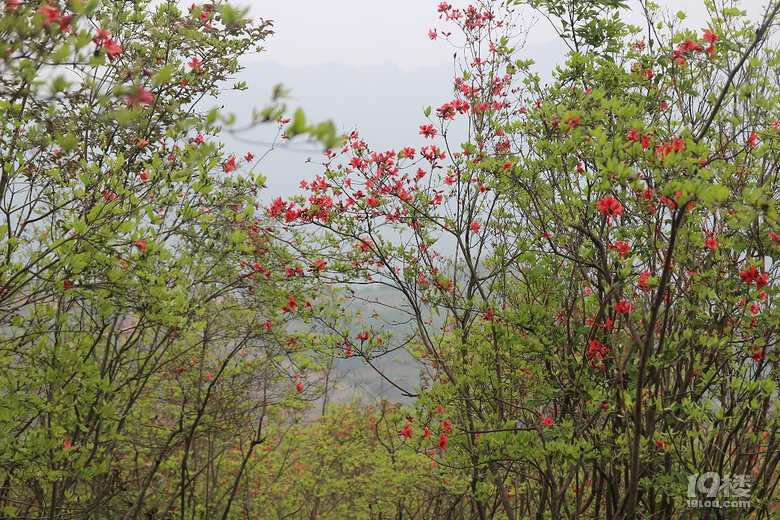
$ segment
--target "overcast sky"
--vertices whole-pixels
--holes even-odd
[[[273,61],[294,67],[325,63],[339,63],[360,66],[381,64],[390,61],[405,71],[451,63],[453,48],[443,41],[432,42],[427,35],[430,28],[448,28],[447,24],[440,19],[437,10],[440,0],[251,0],[244,0],[244,5],[250,5],[252,16],[273,20],[276,34],[267,40],[266,51],[255,59]],[[698,29],[703,25],[706,12],[703,7],[703,0],[654,0],[674,13],[681,9],[689,14],[691,24]],[[556,38],[547,21],[539,20],[530,34],[529,43],[544,43]],[[745,0],[745,7],[755,11],[765,2],[761,0]],[[639,0],[630,0],[628,4],[640,13]],[[464,7],[469,3],[449,0],[456,7]],[[636,22],[642,19],[637,15]]]

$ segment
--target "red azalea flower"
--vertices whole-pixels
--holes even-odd
[[[412,434],[412,425],[409,423],[407,423],[404,428],[404,429],[399,431],[397,435],[404,437],[404,439],[408,439],[411,438]]]
[[[237,169],[237,167],[235,161],[235,157],[231,156],[225,163],[223,166],[225,173],[229,173]]]
[[[42,23],[43,27],[47,27],[53,22],[58,22],[61,12],[56,6],[51,3],[47,3],[46,5],[40,7],[38,10],[39,13],[43,14],[44,18]]]
[[[751,267],[744,271],[740,271],[739,275],[742,280],[749,285],[756,281],[759,275],[758,271],[755,267]]]
[[[623,207],[614,197],[610,196],[601,199],[597,204],[597,208],[601,213],[603,215],[609,217],[621,216],[623,211]]]
[[[437,131],[432,124],[428,124],[430,125],[421,125],[419,134],[424,136],[426,138],[433,138],[437,133]]]
[[[696,51],[700,52],[703,51],[703,47],[689,40],[682,44],[680,48],[675,51],[675,55],[687,54],[692,51]]]
[[[625,257],[629,253],[631,249],[629,245],[624,241],[617,241],[614,245],[610,245],[609,248],[618,251],[620,258]]]
[[[123,102],[132,105],[133,107],[137,107],[142,105],[147,106],[152,102],[154,98],[150,92],[143,86],[137,86],[133,92],[123,98]]]
[[[97,34],[95,38],[93,38],[93,42],[99,45],[101,45],[109,39],[111,32],[108,30],[104,30],[100,28],[96,28],[96,34]]]
[[[102,46],[105,50],[106,54],[110,61],[112,61],[123,53],[123,48],[117,44],[115,40],[111,39],[107,39],[103,42]]]
[[[441,451],[442,451],[446,448],[448,443],[448,439],[446,435],[442,433],[438,442],[438,446]]]
[[[713,33],[712,33],[710,29],[706,30],[702,38],[705,42],[712,44],[716,43],[720,39],[717,35]]]
[[[135,241],[135,242],[138,248],[142,250],[146,250],[147,248],[147,242],[139,239]]]

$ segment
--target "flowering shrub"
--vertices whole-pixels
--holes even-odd
[[[319,389],[317,384],[295,383],[294,374],[305,377],[319,366],[322,336],[287,332],[288,322],[324,316],[314,308],[335,295],[314,280],[287,279],[283,273],[296,256],[276,240],[272,223],[253,217],[264,180],[250,171],[251,153],[242,160],[224,155],[215,139],[219,130],[217,113],[204,111],[197,102],[219,92],[223,81],[238,71],[237,57],[258,46],[271,30],[269,22],[251,23],[221,1],[181,11],[171,2],[151,4],[145,0],[48,2],[6,0],[0,8],[0,116],[0,193],[0,309],[0,518],[141,518],[189,514],[196,509],[210,518],[230,517],[236,490],[253,450],[264,441],[263,418],[283,421],[281,409],[296,417]],[[294,130],[328,139],[327,124],[317,132],[301,123]],[[227,452],[239,437],[242,448],[230,461]],[[260,118],[281,113],[277,106]]]
[[[339,153],[327,154],[322,176],[304,186],[308,193],[294,200],[298,213],[288,224],[324,228],[322,251],[339,280],[380,283],[397,289],[414,328],[413,345],[426,370],[416,403],[419,428],[411,421],[399,431],[408,440],[431,435],[430,415],[444,405],[452,415],[452,432],[444,435],[447,461],[473,479],[473,516],[626,518],[677,517],[685,514],[686,475],[710,471],[752,475],[754,512],[766,511],[778,481],[776,309],[779,218],[776,207],[778,123],[773,99],[780,87],[769,73],[780,57],[766,46],[778,7],[755,25],[743,20],[740,10],[726,9],[700,32],[680,31],[649,10],[648,35],[619,21],[624,2],[567,2],[536,0],[526,3],[544,12],[572,50],[548,87],[542,84],[513,44],[514,8],[487,0],[461,9],[444,2],[438,8],[443,20],[460,29],[466,58],[455,82],[456,98],[425,114],[429,121],[418,129],[431,142],[417,153],[373,150],[354,132]],[[459,122],[469,124],[471,140],[459,146],[448,140],[446,128]],[[370,356],[395,348],[386,342],[360,354]],[[451,38],[453,33],[436,27],[430,38]]]

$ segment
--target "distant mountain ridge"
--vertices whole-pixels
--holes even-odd
[[[252,109],[267,106],[276,85],[281,84],[291,93],[285,101],[291,111],[301,106],[310,121],[333,120],[339,130],[346,133],[356,130],[373,151],[398,150],[406,146],[441,145],[440,141],[425,140],[419,133],[419,126],[429,122],[424,115],[424,109],[429,106],[435,108],[454,99],[455,60],[451,63],[406,72],[390,61],[380,65],[358,67],[338,63],[312,65],[304,67],[290,67],[271,61],[252,61],[245,63],[245,69],[225,86],[244,80],[249,87],[245,92],[225,91],[218,101],[225,111],[236,114],[238,124],[248,122]],[[300,180],[313,178],[322,169],[306,162],[310,157],[314,163],[322,159],[322,151],[310,143],[295,141],[270,153],[258,167],[269,179],[268,185],[274,196],[288,196],[298,192]],[[249,150],[256,156],[263,155],[276,133],[275,125],[269,124],[244,132],[238,137],[222,134],[227,148],[242,157]],[[518,54],[518,58],[533,58],[538,62],[536,68],[548,76],[553,64],[564,54],[561,41],[539,45],[528,45]],[[466,129],[458,126],[457,120],[449,131],[453,141],[459,143],[466,139]]]

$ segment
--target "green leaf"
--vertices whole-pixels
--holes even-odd
[[[169,64],[160,68],[157,72],[152,79],[152,83],[155,87],[163,84],[169,81],[171,78],[175,69],[174,64]]]
[[[298,108],[294,113],[291,123],[286,130],[287,134],[292,137],[304,133],[306,130],[306,122],[305,115],[302,109]]]

